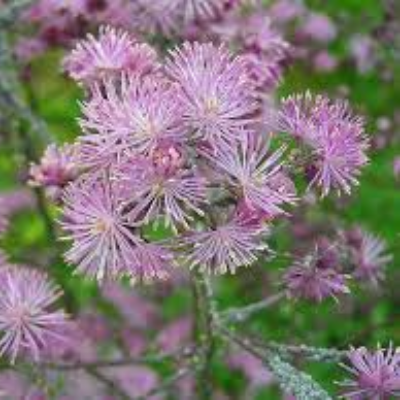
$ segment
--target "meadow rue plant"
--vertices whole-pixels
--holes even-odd
[[[277,90],[284,80],[289,65],[299,61],[327,73],[340,68],[341,59],[331,55],[329,46],[341,37],[341,27],[334,19],[295,0],[277,0],[270,5],[248,0],[62,1],[40,0],[27,4],[7,2],[0,17],[0,49],[0,113],[7,125],[4,143],[14,149],[19,181],[30,187],[0,195],[0,354],[4,370],[13,374],[5,391],[6,398],[106,399],[177,399],[274,398],[274,390],[291,399],[306,400],[400,398],[400,359],[396,346],[371,350],[361,345],[343,351],[364,338],[350,335],[345,320],[370,312],[373,325],[384,319],[373,307],[375,297],[382,294],[392,257],[384,239],[364,228],[340,221],[370,159],[370,140],[365,130],[366,122],[342,95],[335,96],[303,90],[279,98]],[[41,117],[41,99],[37,97],[35,57],[54,47],[67,48],[60,63],[60,81],[78,98],[78,134],[59,145],[50,127]],[[317,310],[337,306],[347,340],[333,334],[327,347],[313,347],[313,332],[326,330],[325,321],[300,334],[308,305]],[[330,380],[337,386],[319,384],[302,366],[306,361],[324,363],[348,378]],[[222,368],[245,379],[233,389],[221,384],[218,372]],[[20,228],[20,215],[46,236],[35,244],[29,231]],[[28,39],[7,28],[18,21],[27,22],[34,33]],[[288,340],[264,327],[278,318],[280,331],[291,332]],[[265,311],[272,314],[255,330],[250,320]],[[357,300],[357,286],[371,295],[360,304]],[[15,249],[18,238],[26,242],[23,254]],[[285,301],[285,309],[277,318],[272,313]],[[358,49],[356,64],[362,70],[362,51]]]

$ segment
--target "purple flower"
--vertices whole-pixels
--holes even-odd
[[[132,14],[134,17],[132,20],[133,28],[138,31],[144,34],[153,34],[161,32],[164,35],[168,36],[172,33],[177,33],[179,26],[179,14],[183,8],[178,8],[180,0],[154,0],[150,2],[147,0],[135,0],[132,4]]]
[[[271,19],[280,23],[287,23],[303,15],[305,9],[303,4],[299,2],[295,2],[291,0],[279,0],[274,2],[269,11],[270,11]]]
[[[66,145],[60,148],[53,144],[47,147],[39,164],[33,164],[30,169],[30,176],[31,178],[29,182],[32,186],[46,188],[51,196],[57,198],[61,189],[78,176],[79,170],[75,154],[77,150],[72,146]]]
[[[104,78],[117,75],[122,72],[128,72],[135,75],[143,75],[158,69],[156,52],[149,45],[136,43],[135,40],[127,33],[107,26],[101,28],[97,39],[91,33],[86,40],[80,42],[76,47],[64,60],[64,68],[71,78],[78,82],[86,85]]]
[[[293,204],[295,200],[294,186],[287,184],[288,178],[283,179],[282,166],[281,158],[284,152],[284,148],[278,149],[275,153],[269,154],[269,144],[261,140],[251,143],[251,140],[243,140],[240,144],[220,152],[206,154],[209,159],[221,172],[226,178],[228,183],[234,190],[249,206],[263,211],[271,217],[284,213],[282,206],[287,203]]]
[[[360,231],[360,241],[358,246],[353,250],[354,258],[354,264],[355,268],[353,274],[355,278],[361,281],[370,283],[374,286],[378,286],[379,282],[383,280],[385,276],[385,272],[384,270],[387,264],[392,260],[392,256],[387,253],[387,248],[386,244],[382,239],[364,231]]]
[[[315,55],[314,60],[314,67],[315,67],[317,71],[327,72],[331,72],[335,70],[338,64],[338,62],[336,58],[328,52],[326,51],[321,51]]]
[[[224,7],[224,0],[178,0],[177,8],[179,7],[183,14],[185,22],[196,20],[194,19],[208,20],[216,16]]]
[[[191,318],[185,316],[180,318],[173,321],[161,329],[156,338],[157,347],[159,347],[162,352],[167,353],[172,353],[178,351],[189,342],[192,329],[192,322]]]
[[[249,382],[253,389],[263,387],[270,386],[274,381],[274,377],[272,373],[268,370],[260,359],[249,353],[245,351],[236,349],[233,353],[229,355],[228,362],[232,369],[238,370],[242,372]]]
[[[31,353],[37,361],[42,351],[46,347],[49,340],[64,339],[58,332],[67,322],[66,315],[61,311],[49,311],[56,301],[61,295],[60,291],[40,273],[20,267],[12,267],[0,272],[0,331],[1,335],[0,346],[0,354],[9,354],[12,364],[21,352]]]
[[[123,204],[117,190],[101,180],[92,182],[82,181],[71,185],[66,191],[64,198],[63,218],[62,226],[67,233],[66,239],[72,240],[72,247],[66,254],[67,261],[78,265],[78,271],[83,273],[100,281],[106,278],[113,278],[126,275],[135,280],[150,281],[154,279],[165,279],[171,267],[171,261],[172,257],[169,252],[156,244],[147,243],[134,233],[134,228],[130,226],[123,214]]]
[[[240,57],[245,64],[248,78],[255,88],[262,93],[265,91],[270,91],[278,86],[282,76],[283,70],[279,62],[277,62],[267,56],[263,56],[255,53],[248,52]]]
[[[173,228],[180,226],[189,227],[189,222],[193,220],[194,215],[203,215],[202,207],[206,202],[206,180],[196,173],[189,170],[178,168],[163,168],[166,166],[157,164],[160,160],[155,158],[156,164],[147,159],[139,158],[131,158],[122,164],[118,175],[118,179],[128,211],[127,218],[134,224],[150,223],[159,217],[165,217],[165,223]]]
[[[15,47],[14,52],[19,61],[26,63],[29,62],[38,55],[42,54],[45,49],[45,43],[39,38],[33,37],[35,38],[22,38],[17,42]]]
[[[343,275],[338,269],[327,265],[317,248],[314,253],[307,255],[301,259],[295,261],[293,265],[287,270],[283,277],[283,281],[289,296],[295,298],[301,299],[301,298],[313,301],[320,302],[326,298],[331,297],[335,298],[338,295],[350,292],[346,282],[347,276]]]
[[[193,233],[183,239],[183,242],[189,245],[188,255],[186,256],[186,260],[190,268],[197,268],[201,271],[210,274],[221,274],[230,273],[234,274],[239,267],[252,265],[257,260],[259,252],[267,248],[267,246],[262,244],[260,229],[252,226],[242,226],[237,223],[232,222],[225,225],[219,226],[212,230]]]
[[[364,74],[370,71],[378,61],[377,57],[377,53],[376,44],[372,38],[368,36],[359,34],[354,36],[350,39],[349,48],[351,55],[355,62],[357,68],[360,73]]]
[[[279,128],[291,134],[311,149],[311,164],[307,167],[312,172],[310,185],[318,185],[322,191],[322,195],[327,195],[332,189],[342,192],[350,193],[352,186],[358,184],[358,178],[361,169],[368,161],[365,151],[368,147],[368,141],[364,133],[364,124],[362,119],[352,115],[346,102],[337,101],[333,102],[322,96],[312,96],[308,91],[307,93],[288,97],[283,101],[279,115]]]
[[[167,71],[183,88],[182,102],[184,106],[183,113],[185,128],[193,132],[193,137],[207,142],[214,147],[235,143],[243,138],[244,132],[248,130],[250,125],[253,121],[251,114],[255,112],[254,94],[246,74],[246,66],[239,58],[235,58],[223,47],[216,47],[211,44],[186,43],[172,53],[170,61],[167,65]]]
[[[329,17],[325,15],[316,13],[310,13],[304,22],[304,26],[302,28],[302,33],[306,35],[310,38],[318,42],[327,43],[335,39],[337,35],[337,31],[336,27]]]
[[[81,124],[88,134],[82,138],[82,142],[91,145],[92,152],[98,152],[100,158],[104,158],[104,153],[112,144],[111,152],[119,154],[128,149],[147,154],[163,141],[179,141],[183,139],[186,132],[181,123],[182,108],[179,98],[179,87],[163,78],[154,76],[147,76],[140,79],[136,77],[132,78],[125,77],[119,86],[114,80],[109,80],[103,84],[95,87],[92,98],[83,107],[84,119]]]
[[[343,398],[356,400],[369,399],[383,400],[400,396],[400,355],[398,351],[390,346],[387,350],[379,348],[373,352],[368,351],[365,347],[353,348],[348,352],[349,365],[342,366],[353,375],[351,379],[347,379],[339,384],[347,389]]]
[[[36,205],[36,200],[31,190],[27,189],[18,189],[10,191],[1,193],[0,196],[1,209],[3,210],[3,215],[12,215],[22,210],[30,209],[34,209]]]

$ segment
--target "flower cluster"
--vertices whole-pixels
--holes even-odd
[[[234,56],[227,48],[209,43],[188,42],[171,51],[165,60],[161,60],[150,46],[138,42],[127,33],[107,27],[101,28],[97,38],[91,35],[77,46],[65,59],[64,66],[69,75],[85,88],[86,98],[82,105],[81,125],[83,133],[71,147],[74,153],[49,149],[40,165],[32,168],[33,181],[45,186],[54,185],[62,189],[62,226],[73,246],[65,256],[69,262],[78,265],[78,270],[100,280],[107,277],[128,276],[134,280],[165,279],[177,262],[212,273],[236,272],[238,267],[252,265],[267,248],[265,241],[271,222],[288,214],[288,207],[295,204],[297,196],[285,147],[275,147],[274,135],[264,131],[263,114],[272,112],[266,103],[261,106],[257,100],[260,88],[248,72],[247,54]],[[347,106],[332,102],[321,96],[313,98],[307,95],[285,101],[280,112],[280,124],[315,147],[313,164],[319,167],[313,182],[322,187],[324,195],[333,189],[349,191],[366,159],[362,122],[350,115]],[[273,36],[263,36],[262,40],[255,34],[246,40],[271,53],[282,53],[282,44]],[[162,222],[175,233],[166,240],[154,242],[145,232],[155,222]]]

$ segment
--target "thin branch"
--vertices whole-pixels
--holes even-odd
[[[218,324],[218,329],[220,332],[222,338],[227,339],[242,348],[255,357],[261,360],[263,363],[268,364],[269,360],[268,358],[269,354],[265,351],[261,351],[258,347],[253,346],[250,340],[246,338],[242,338],[242,337],[236,334],[230,329],[226,327],[222,324]]]
[[[248,306],[229,309],[221,313],[220,317],[222,321],[235,323],[240,322],[244,322],[255,314],[262,311],[274,305],[284,298],[285,294],[281,292],[266,298],[258,302],[248,305]]]
[[[181,379],[186,376],[196,371],[196,369],[184,368],[186,369],[181,369],[179,370],[173,375],[167,378],[159,385],[155,388],[147,393],[146,395],[135,398],[134,400],[146,400],[152,398],[153,396],[167,392]]]
[[[131,365],[154,363],[161,363],[167,360],[183,358],[188,358],[193,355],[193,350],[190,348],[185,348],[173,353],[148,355],[141,357],[136,357],[111,360],[99,360],[88,362],[81,362],[60,364],[56,363],[44,363],[38,364],[38,366],[47,369],[53,369],[63,371],[67,371],[84,370],[92,368],[101,368],[114,367],[116,368]]]
[[[85,368],[86,372],[91,375],[106,386],[112,394],[117,396],[122,400],[132,400],[130,396],[118,385],[116,383],[101,372],[96,369],[98,368]]]
[[[209,400],[212,396],[212,365],[213,359],[216,349],[216,339],[214,331],[215,310],[215,306],[210,283],[205,275],[199,272],[193,272],[192,276],[193,296],[196,322],[194,330],[198,347],[197,355],[199,356],[198,362],[197,385],[196,391],[200,400]]]

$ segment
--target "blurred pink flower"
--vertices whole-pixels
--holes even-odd
[[[16,189],[5,192],[0,192],[0,198],[1,208],[6,215],[12,215],[20,211],[28,209],[34,209],[36,206],[36,200],[31,190],[25,189]]]
[[[314,60],[314,67],[315,67],[317,71],[326,72],[331,72],[335,70],[337,68],[338,64],[338,60],[332,55],[326,51],[320,51],[315,55]]]
[[[102,292],[104,297],[115,305],[130,327],[140,329],[149,329],[149,327],[154,326],[159,318],[159,308],[148,300],[141,296],[131,288],[124,287],[120,284],[112,282],[107,282],[102,288]]]
[[[238,369],[245,375],[249,382],[252,387],[257,388],[271,385],[274,381],[274,378],[272,374],[259,359],[252,355],[246,351],[235,350],[229,356],[228,360],[228,364],[234,369]]]
[[[45,151],[43,156],[41,159],[39,164],[32,164],[30,170],[30,178],[29,182],[32,186],[45,188],[50,197],[54,199],[59,199],[63,188],[77,177],[79,173],[79,167],[76,162],[76,157],[74,156],[75,150],[74,146],[65,145],[62,147],[58,147],[55,145],[49,145]]]
[[[188,317],[182,317],[170,323],[161,330],[157,336],[156,341],[157,345],[163,352],[167,353],[171,353],[177,351],[187,344],[190,337],[192,325],[192,320]]]
[[[330,42],[336,38],[337,34],[337,29],[335,25],[331,19],[327,15],[315,13],[310,13],[305,19],[302,27],[300,31],[308,37],[318,42],[326,43]]]
[[[324,260],[325,251],[317,247],[315,251],[295,261],[292,266],[288,268],[283,277],[283,282],[289,296],[298,299],[304,299],[319,302],[329,297],[337,298],[336,296],[349,293],[350,291],[347,285],[347,276],[340,272],[338,266],[332,265],[329,259]]]
[[[375,44],[372,38],[364,35],[355,35],[350,41],[350,52],[356,64],[357,69],[361,73],[366,73],[370,71],[374,66],[377,61],[376,54]]]
[[[61,292],[41,273],[21,267],[11,267],[0,272],[0,332],[1,336],[0,345],[0,353],[9,355],[11,362],[14,363],[17,356],[22,353],[28,352],[38,361],[41,353],[46,346],[48,341],[56,339],[63,340],[62,336],[57,331],[67,323],[67,317],[63,311],[50,311],[57,299],[61,296]]]
[[[14,51],[15,55],[20,61],[25,63],[31,61],[35,57],[41,54],[46,48],[45,43],[39,38],[36,37],[32,38],[23,38],[19,40],[16,44]]]
[[[354,262],[354,270],[353,274],[355,278],[363,282],[369,283],[376,287],[385,277],[385,267],[392,261],[392,256],[387,253],[387,246],[384,240],[375,236],[368,232],[361,230],[359,232],[359,241],[353,250]]]

